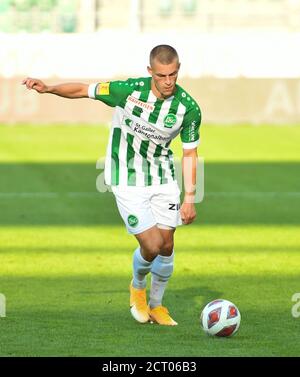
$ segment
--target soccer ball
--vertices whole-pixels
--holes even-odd
[[[222,337],[227,337],[231,336],[237,332],[240,326],[241,316],[239,311],[237,307],[231,302],[227,300],[221,299],[217,299],[207,304],[204,308],[201,314],[200,320],[203,330],[209,335],[217,336]]]

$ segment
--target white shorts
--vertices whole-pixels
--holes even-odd
[[[156,225],[162,228],[175,228],[179,225],[183,225],[180,214],[180,191],[176,181],[166,184],[142,187],[132,186],[111,186],[113,192],[115,196],[118,208],[121,216],[127,228],[128,233],[133,234],[138,234]]]

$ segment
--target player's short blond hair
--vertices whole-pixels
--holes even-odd
[[[177,51],[172,47],[172,46],[163,44],[155,47],[151,50],[150,55],[150,66],[152,66],[153,61],[156,59],[159,63],[164,64],[170,64],[176,59],[179,63],[179,59]]]

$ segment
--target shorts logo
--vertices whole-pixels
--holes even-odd
[[[109,95],[110,93],[109,89],[110,83],[111,82],[108,82],[104,83],[100,83],[98,84],[97,93],[99,95]]]
[[[180,202],[179,204],[175,204],[169,203],[169,210],[177,210],[177,212],[180,208]]]
[[[176,123],[177,119],[176,115],[175,115],[171,113],[167,114],[164,118],[163,123],[164,121],[164,126],[168,128],[172,128]]]
[[[129,215],[127,220],[128,224],[132,227],[136,227],[138,223],[138,218],[134,215]]]

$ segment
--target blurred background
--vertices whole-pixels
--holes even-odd
[[[41,78],[48,83],[56,83],[66,81],[81,81],[89,83],[95,81],[119,79],[138,76],[147,76],[148,55],[151,48],[158,44],[165,43],[171,44],[178,50],[182,64],[179,81],[199,103],[203,110],[203,122],[229,124],[239,123],[256,124],[298,124],[300,119],[300,0],[78,0],[0,0],[0,122],[11,124],[18,122],[38,123],[110,123],[111,110],[92,101],[87,101],[79,106],[76,101],[62,101],[52,96],[39,96],[34,93],[27,93],[20,83],[23,78],[29,76]]]

